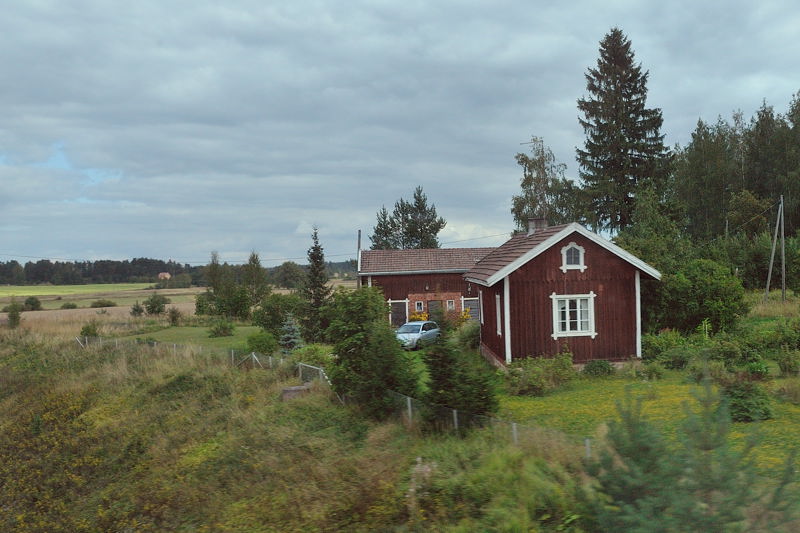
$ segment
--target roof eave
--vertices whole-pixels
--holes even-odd
[[[448,274],[452,273],[457,274],[464,274],[469,269],[430,269],[428,270],[396,271],[377,271],[373,272],[367,271],[359,272],[358,275],[363,276],[373,276],[396,275],[432,274]]]

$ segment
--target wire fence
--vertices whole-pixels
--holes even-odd
[[[495,438],[518,445],[524,441],[563,441],[563,433],[545,428],[525,425],[488,416],[431,404],[388,389],[386,393],[392,405],[390,417],[399,422],[412,431],[424,430],[442,433],[452,432],[462,434],[470,429],[479,428],[491,431]],[[333,391],[332,383],[324,368],[292,360],[288,357],[266,355],[258,353],[232,349],[228,350],[206,349],[205,353],[229,356],[229,366],[236,368],[275,370],[291,365],[295,366],[298,377],[302,383],[317,381],[328,386],[342,404],[346,404],[346,399]],[[199,353],[204,353],[202,347],[182,345],[175,343],[161,343],[151,340],[142,340],[106,339],[99,337],[75,337],[78,344],[84,348],[91,346],[114,346],[118,348],[133,346],[148,346],[153,349],[177,352],[184,349],[190,349]],[[592,443],[590,438],[583,439],[584,456],[589,459],[592,455]]]

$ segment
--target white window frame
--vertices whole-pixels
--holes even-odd
[[[495,294],[495,299],[496,321],[496,332],[498,336],[502,336],[501,310],[500,303],[501,305],[501,299],[500,294]]]
[[[455,311],[456,307],[455,304],[455,300],[446,300],[446,310],[449,311]]]
[[[562,264],[560,268],[562,272],[566,273],[569,270],[578,270],[583,273],[587,267],[585,263],[585,249],[574,242],[570,242],[570,243],[561,248]],[[579,254],[579,264],[568,264],[567,260],[568,252],[571,250],[577,250]]]
[[[424,312],[424,301],[415,301],[415,313],[419,313]]]
[[[587,336],[593,339],[597,336],[595,320],[595,299],[596,295],[593,291],[587,294],[567,294],[559,295],[553,292],[550,296],[552,303],[552,309],[553,329],[552,338],[556,339],[566,337],[574,337]],[[561,320],[562,303],[568,306],[571,301],[575,301],[576,307],[575,312],[579,313],[575,320],[566,319],[566,324],[567,328],[564,329],[565,321]],[[576,322],[577,329],[570,329],[570,322]],[[581,315],[582,310],[586,312],[585,320]],[[585,302],[585,308],[581,307],[581,302]],[[586,328],[581,324],[586,323]]]

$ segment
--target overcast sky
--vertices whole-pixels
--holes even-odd
[[[576,100],[585,95],[585,71],[597,62],[599,41],[615,25],[630,38],[637,59],[650,74],[648,106],[662,109],[667,145],[686,144],[699,117],[712,122],[740,109],[748,120],[764,99],[782,113],[800,87],[800,6],[794,1],[559,2],[337,1],[173,1],[27,0],[4,4],[0,29],[0,261],[156,258],[194,264],[206,264],[213,249],[227,262],[244,261],[253,249],[266,265],[305,260],[315,224],[328,260],[355,258],[359,228],[367,248],[378,208],[410,196],[419,184],[448,224],[439,237],[446,247],[499,245],[513,228],[510,200],[519,190],[520,170],[513,157],[533,135],[542,137],[573,178],[578,175],[574,149],[585,140],[577,119]]]

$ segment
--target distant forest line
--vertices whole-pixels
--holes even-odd
[[[43,259],[22,264],[15,260],[0,263],[0,285],[34,285],[41,284],[64,285],[75,285],[95,283],[132,283],[153,282],[165,287],[205,286],[206,282],[204,275],[205,265],[193,265],[147,258],[137,258],[129,260],[106,260],[65,262]],[[307,266],[288,261],[278,266],[265,268],[269,282],[273,285],[297,289]],[[327,262],[326,267],[331,278],[345,278],[354,277],[357,267],[355,259],[337,262]],[[159,280],[160,273],[170,273],[170,280]],[[230,265],[236,271],[243,265]]]

